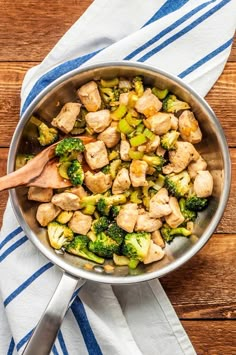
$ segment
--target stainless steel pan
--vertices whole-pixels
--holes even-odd
[[[19,123],[16,128],[11,144],[8,162],[8,174],[14,170],[15,158],[18,153],[38,153],[35,129],[30,120],[32,114],[36,114],[46,122],[50,122],[60,110],[61,105],[76,98],[76,88],[94,78],[110,78],[116,76],[124,76],[143,75],[147,85],[155,85],[161,88],[166,88],[190,104],[200,124],[203,134],[203,141],[198,145],[197,149],[208,162],[208,166],[214,178],[214,191],[208,209],[201,213],[196,223],[194,233],[199,237],[194,239],[178,238],[167,248],[167,254],[163,260],[152,264],[140,267],[135,272],[131,272],[125,267],[115,267],[112,273],[106,272],[103,266],[92,265],[90,271],[83,266],[89,262],[68,254],[58,254],[49,245],[44,229],[39,227],[35,219],[36,203],[27,200],[26,188],[18,188],[10,191],[13,208],[20,224],[26,234],[35,246],[53,263],[60,267],[63,273],[61,281],[43,316],[25,350],[25,354],[40,355],[49,353],[55,339],[73,293],[78,284],[82,285],[87,280],[111,284],[127,284],[145,281],[163,276],[173,271],[187,261],[199,251],[212,235],[224,211],[229,194],[231,174],[229,154],[225,137],[220,124],[210,107],[194,90],[172,75],[156,68],[142,64],[127,62],[115,62],[89,66],[69,72],[55,81],[39,94],[23,114]]]

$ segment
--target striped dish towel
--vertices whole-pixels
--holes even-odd
[[[40,91],[63,74],[77,67],[109,60],[128,60],[148,63],[177,75],[188,83],[204,97],[221,73],[229,55],[235,29],[236,0],[174,0],[147,1],[139,0],[95,0],[85,13],[62,38],[40,65],[33,68],[26,74],[21,93],[23,112]],[[53,354],[129,355],[152,354],[169,355],[196,354],[158,280],[130,286],[112,286],[88,282],[82,287],[68,311],[52,351]],[[18,224],[8,202],[4,216],[0,242],[0,355],[21,353],[55,289],[61,277],[61,271],[37,251],[24,234]]]

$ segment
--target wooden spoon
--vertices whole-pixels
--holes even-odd
[[[55,146],[60,142],[56,142],[45,149],[38,154],[25,165],[21,168],[11,173],[0,178],[0,191],[13,188],[19,186],[24,186],[22,185],[30,186],[60,188],[71,186],[70,182],[60,177],[57,167],[58,161],[55,159],[51,160],[55,155]],[[80,137],[74,137],[81,139],[85,145],[95,140],[91,137],[82,136]]]

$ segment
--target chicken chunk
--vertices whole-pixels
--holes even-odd
[[[160,145],[159,145],[156,150],[155,154],[159,156],[164,156],[166,152],[166,150]]]
[[[103,110],[102,110],[94,112],[89,112],[85,117],[86,122],[89,128],[91,128],[94,132],[99,133],[103,131],[109,126],[111,122],[110,111],[105,109]]]
[[[145,150],[147,153],[151,153],[155,152],[158,147],[160,144],[160,138],[159,136],[155,136],[155,138],[154,139],[149,141],[146,145]]]
[[[128,170],[126,168],[122,168],[117,174],[117,175],[113,183],[112,190],[112,192],[114,195],[123,193],[125,191],[130,188],[131,183]]]
[[[53,189],[49,188],[46,188],[34,187],[33,186],[29,188],[28,193],[28,199],[31,200],[41,202],[50,202],[52,198],[53,194]]]
[[[179,203],[178,205],[178,201],[176,198],[171,196],[169,200],[169,204],[171,208],[172,212],[172,213],[165,217],[165,219],[168,225],[172,228],[177,228],[180,224],[184,222],[184,218],[180,210]]]
[[[128,203],[130,204],[123,205],[117,217],[117,225],[129,233],[133,232],[134,230],[135,225],[137,221],[138,215],[138,208],[137,204],[132,203]]]
[[[158,218],[169,215],[172,211],[170,206],[169,203],[169,198],[167,189],[163,188],[161,188],[150,200],[149,212],[151,217],[154,218]]]
[[[78,209],[81,208],[80,203],[80,198],[76,195],[70,192],[61,192],[63,193],[55,194],[53,197],[51,201],[53,204],[59,207],[64,210],[69,211],[73,211]]]
[[[213,187],[213,178],[209,171],[207,170],[205,171],[198,171],[197,175],[194,181],[194,185],[193,187],[195,194],[196,192],[197,197],[203,198],[208,197],[212,195]]]
[[[163,249],[158,245],[153,242],[153,240],[151,240],[149,248],[148,253],[144,259],[143,262],[145,264],[149,264],[153,262],[159,261],[160,260],[164,257],[165,253]]]
[[[146,89],[144,93],[137,101],[135,105],[135,109],[139,112],[143,114],[147,117],[154,115],[161,110],[162,106],[162,102],[153,94],[152,93],[151,89]]]
[[[105,174],[101,172],[94,174],[89,171],[88,170],[85,174],[85,181],[84,181],[89,190],[96,194],[99,193],[103,193],[107,191],[112,185],[112,179],[110,174]]]
[[[158,230],[157,230],[153,232],[152,231],[151,238],[155,244],[160,246],[162,248],[166,247],[165,246],[165,242],[161,235],[160,231]]]
[[[92,221],[92,217],[84,214],[79,211],[75,211],[68,225],[74,233],[85,235],[87,234],[91,227]]]
[[[187,169],[189,174],[191,178],[191,179],[195,179],[197,175],[198,171],[203,171],[207,169],[207,164],[205,160],[200,156],[198,160],[192,162],[188,165],[188,169]]]
[[[81,86],[77,91],[77,93],[81,101],[84,105],[88,111],[93,112],[97,111],[101,106],[101,98],[99,92],[98,87],[95,81],[91,81]]]
[[[148,128],[157,135],[162,135],[168,132],[171,128],[171,114],[163,112],[159,112],[154,115],[148,118],[144,121],[144,123],[146,126]]]
[[[120,145],[120,156],[123,161],[129,161],[131,160],[129,156],[130,145],[128,141],[124,140],[121,140]]]
[[[52,126],[56,127],[62,131],[67,134],[72,130],[75,124],[77,116],[79,115],[81,104],[73,102],[67,102],[62,108],[58,115],[51,121]]]
[[[177,117],[173,114],[171,114],[171,129],[174,130],[178,130],[179,121]]]
[[[139,231],[154,232],[154,231],[159,229],[162,225],[162,221],[161,223],[160,219],[152,218],[149,213],[144,210],[145,209],[140,209],[138,215],[137,221],[135,227],[135,231]]]
[[[104,142],[107,148],[111,148],[115,146],[119,143],[120,139],[120,134],[117,130],[117,124],[111,124],[110,126],[101,133],[98,135],[97,139],[98,139]]]
[[[140,160],[133,160],[130,166],[130,176],[131,182],[133,187],[146,186],[148,185],[148,183],[146,179],[146,173],[148,168],[148,164],[144,161]]]
[[[109,164],[109,161],[106,147],[103,141],[98,141],[90,143],[85,146],[85,153],[84,153],[86,161],[90,168],[93,170],[101,168]]]
[[[179,117],[179,130],[181,137],[183,140],[194,144],[199,143],[202,139],[202,133],[199,127],[198,121],[196,119],[193,113],[194,112],[188,111],[190,110],[186,110],[182,112],[182,113]]]
[[[129,97],[129,93],[121,93],[119,97],[119,102],[120,104],[124,104],[126,106],[128,105]]]
[[[169,157],[170,163],[162,168],[164,174],[168,174],[174,172],[174,173],[178,173],[186,169],[190,162],[198,160],[200,155],[199,154],[191,143],[187,142],[176,142],[176,150],[170,151],[169,152]]]
[[[37,221],[38,221],[41,226],[45,227],[58,216],[61,211],[61,209],[53,204],[54,203],[48,202],[50,203],[44,203],[39,205],[37,209],[36,216]]]

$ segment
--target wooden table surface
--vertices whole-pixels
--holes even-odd
[[[230,57],[222,74],[206,98],[207,102],[211,105],[222,124],[229,144],[232,163],[232,186],[229,201],[223,217],[215,233],[205,247],[190,261],[178,270],[161,279],[162,284],[198,354],[225,355],[236,354],[236,261],[236,148],[236,141],[235,137],[236,125],[236,48],[235,41]],[[23,78],[27,70],[41,61],[62,36],[87,8],[92,0],[69,0],[65,1],[57,0],[52,1],[48,0],[24,0],[18,1],[0,0],[0,144],[0,175],[4,175],[6,171],[6,161],[11,138],[19,117],[20,97],[20,90]],[[0,204],[0,218],[1,222],[8,194],[4,191],[1,195]]]

